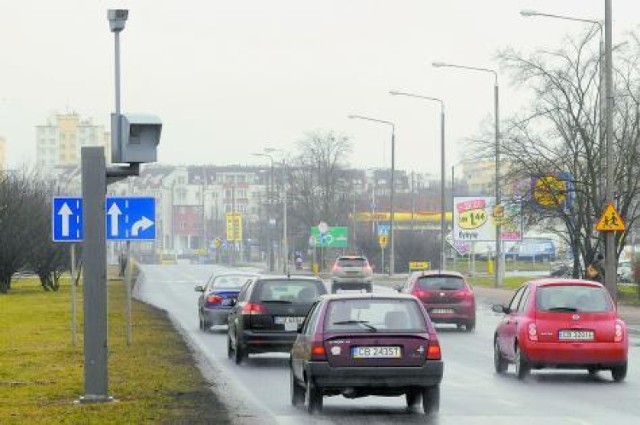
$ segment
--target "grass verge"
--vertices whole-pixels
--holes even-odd
[[[0,424],[53,424],[152,423],[169,424],[230,423],[223,406],[211,390],[194,363],[191,353],[182,338],[175,330],[164,312],[134,300],[132,307],[132,344],[127,347],[125,331],[125,304],[124,287],[121,280],[109,280],[109,392],[118,401],[104,404],[77,404],[78,398],[84,394],[82,285],[78,289],[77,347],[71,345],[71,285],[63,284],[58,292],[44,292],[36,280],[24,279],[15,282],[9,294],[0,296]]]

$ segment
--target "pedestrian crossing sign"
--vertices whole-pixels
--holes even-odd
[[[596,230],[605,232],[610,231],[624,231],[626,228],[625,224],[622,218],[615,208],[613,203],[609,203],[606,208],[604,212],[600,218],[596,226]]]

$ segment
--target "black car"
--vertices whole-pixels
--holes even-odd
[[[228,317],[228,357],[233,358],[238,365],[251,353],[289,352],[296,338],[298,326],[303,322],[310,308],[319,297],[327,292],[324,283],[319,278],[306,276],[262,276],[250,280],[242,289],[234,302]]]

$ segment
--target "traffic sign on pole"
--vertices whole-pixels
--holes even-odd
[[[83,237],[83,216],[82,199],[77,197],[54,197],[52,205],[52,240],[55,242],[75,242],[82,241]]]
[[[106,199],[106,236],[108,240],[155,240],[155,199],[150,197],[114,197]],[[83,205],[82,198],[76,197],[54,197],[52,205],[52,241],[57,242],[79,242],[83,240]]]

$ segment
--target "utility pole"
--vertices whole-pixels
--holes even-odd
[[[611,203],[615,202],[614,171],[613,115],[613,104],[614,104],[612,64],[612,0],[605,0],[605,82],[606,104],[606,173],[606,201]],[[605,240],[606,244],[605,257],[605,285],[614,301],[617,302],[617,259],[615,241],[615,232],[606,232]]]

